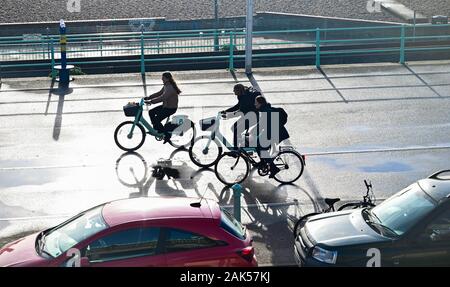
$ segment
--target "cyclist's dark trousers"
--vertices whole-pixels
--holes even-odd
[[[161,122],[166,119],[172,115],[176,113],[177,109],[173,109],[165,108],[163,106],[159,106],[154,108],[149,111],[149,115],[153,126],[157,131],[161,133],[165,132],[164,127]]]

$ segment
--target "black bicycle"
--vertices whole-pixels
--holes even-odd
[[[238,149],[224,153],[220,156],[215,165],[215,173],[218,179],[223,183],[228,186],[235,184],[241,183],[249,176],[250,170],[250,165],[258,169],[258,174],[261,176],[266,176],[270,174],[270,164],[257,159],[258,158],[256,149],[252,148],[240,148]],[[275,175],[274,179],[283,184],[287,184],[292,183],[299,179],[303,173],[305,165],[305,157],[290,146],[281,146],[279,151],[273,159],[273,164],[281,170]]]
[[[366,188],[366,193],[363,197],[362,201],[346,203],[338,208],[338,212],[346,209],[368,208],[374,207],[376,199],[373,192],[372,185],[371,181],[364,180]],[[320,212],[316,212],[307,214],[299,218],[296,223],[293,230],[294,238],[296,238],[300,229],[306,224],[308,218],[312,216],[324,213],[332,212],[336,211],[334,204],[340,201],[340,198],[325,198],[325,203],[329,206]]]
[[[376,199],[374,193],[373,194],[372,184],[370,181],[364,180],[364,181],[366,188],[366,195],[363,196],[363,200],[358,202],[353,202],[347,203],[339,207],[338,211],[340,211],[346,209],[353,209],[369,207],[373,207],[377,204],[375,204]]]

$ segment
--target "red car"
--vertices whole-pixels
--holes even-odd
[[[140,267],[181,267],[185,266],[218,267],[256,267],[257,263],[250,235],[236,219],[214,201],[204,199],[200,201],[190,198],[175,198],[160,197],[156,198],[139,198],[114,201],[93,208],[79,214],[56,227],[22,238],[7,245],[0,249],[0,266],[45,266]]]

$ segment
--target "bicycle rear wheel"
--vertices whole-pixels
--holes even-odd
[[[148,173],[147,163],[143,157],[139,154],[134,152],[127,152],[121,156],[116,162],[116,175],[120,183],[128,187],[137,187],[143,184],[147,178],[147,171]]]
[[[250,168],[249,164],[246,159],[242,157],[239,153],[235,152],[228,152],[221,155],[215,166],[215,173],[218,179],[223,183],[228,186],[241,183],[247,178],[249,174]]]
[[[135,129],[134,127],[133,133],[130,133],[134,123],[133,121],[127,121],[120,124],[116,129],[114,133],[114,139],[117,146],[121,149],[128,152],[137,150],[144,144],[146,135],[144,128],[140,124],[136,124]]]
[[[274,164],[280,169],[280,172],[275,175],[275,180],[283,184],[287,184],[292,183],[298,180],[301,176],[304,170],[304,162],[302,157],[297,153],[293,151],[282,151],[276,156],[274,160]]]
[[[188,149],[193,143],[196,135],[196,131],[195,126],[193,122],[189,120],[186,120],[183,124],[175,129],[172,133],[171,140],[170,138],[170,143],[173,147],[178,148],[184,147],[184,148]]]
[[[209,143],[210,137],[208,136],[201,136],[196,139],[189,149],[189,156],[193,163],[200,167],[205,168],[213,166],[217,162],[219,158],[222,153],[222,147],[220,143],[216,138],[210,142],[209,146],[207,147],[208,141]]]

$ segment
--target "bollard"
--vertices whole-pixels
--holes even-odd
[[[59,76],[61,84],[68,84],[69,82],[69,72],[67,69],[67,54],[66,49],[67,45],[66,26],[64,20],[60,20],[60,38],[61,58],[61,69],[59,72]]]
[[[68,88],[69,84],[71,80],[70,75],[70,70],[74,68],[75,67],[71,65],[67,65],[67,53],[66,49],[67,47],[67,43],[66,26],[64,20],[60,19],[60,40],[61,60],[61,64],[57,66],[54,67],[54,69],[59,70],[59,83],[61,87]],[[54,73],[53,69],[52,72]]]
[[[233,206],[234,210],[234,217],[235,217],[237,221],[241,223],[241,205],[242,187],[240,184],[236,184],[232,186],[234,202]]]

